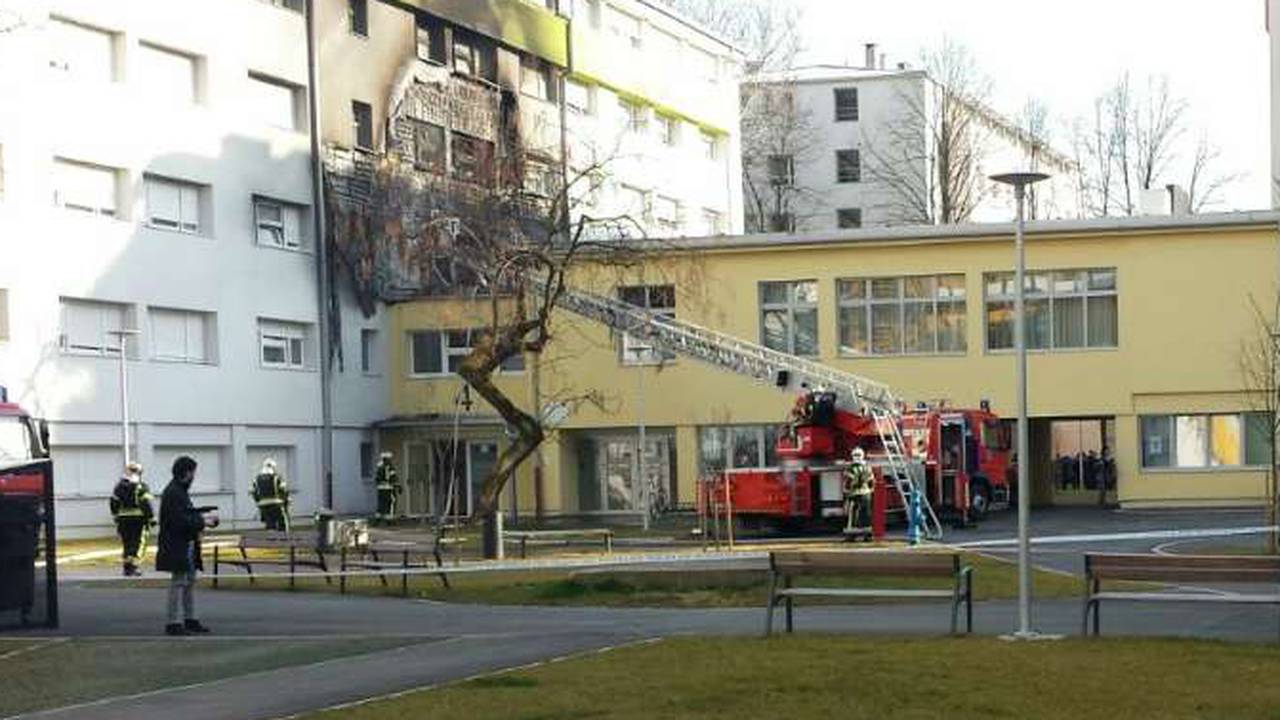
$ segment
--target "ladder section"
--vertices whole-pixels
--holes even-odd
[[[909,518],[912,493],[919,493],[923,519],[922,531],[926,538],[939,541],[943,535],[943,529],[937,516],[929,501],[927,493],[918,488],[909,468],[903,449],[903,444],[897,417],[893,412],[872,408],[871,414],[885,454],[885,464],[883,472],[887,472],[891,481],[901,497],[905,511]]]
[[[789,390],[822,389],[837,393],[837,402],[842,408],[861,413],[874,409],[891,414],[897,411],[897,400],[886,385],[812,361],[777,351],[690,323],[659,315],[621,301],[566,288],[559,302],[559,306],[580,316],[602,323],[615,331],[646,338],[661,349]]]

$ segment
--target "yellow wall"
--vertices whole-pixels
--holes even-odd
[[[1254,332],[1249,295],[1264,298],[1275,292],[1276,230],[1256,225],[1203,229],[1137,230],[1032,236],[1026,249],[1029,269],[1117,268],[1120,343],[1116,349],[1033,352],[1029,360],[1030,410],[1033,417],[1115,417],[1119,500],[1129,504],[1257,501],[1264,491],[1264,473],[1254,470],[1191,471],[1144,471],[1139,468],[1138,418],[1139,414],[1249,411],[1239,367],[1240,344]],[[821,359],[837,367],[887,383],[905,400],[946,398],[955,405],[974,406],[988,398],[997,413],[1014,415],[1013,354],[986,352],[982,273],[1012,269],[1012,243],[1008,236],[907,241],[870,241],[703,251],[648,268],[644,282],[676,284],[678,317],[759,342],[758,283],[767,280],[818,280]],[[563,313],[554,325],[555,340],[542,359],[542,401],[600,391],[604,406],[580,405],[564,429],[634,428],[641,419],[649,427],[675,428],[681,496],[689,500],[696,467],[696,427],[702,425],[780,422],[792,400],[786,395],[683,357],[661,368],[621,367],[616,342],[605,328]],[[835,278],[964,273],[967,284],[967,353],[950,357],[838,358]],[[410,328],[458,326],[457,304],[427,301],[393,307],[397,413],[442,412],[457,380],[406,380],[404,334]],[[576,507],[573,454],[553,441],[546,451],[548,508],[571,510]],[[580,284],[601,293],[642,281],[637,271],[623,278],[611,271],[581,272]],[[530,403],[528,374],[502,381],[517,384],[524,402]],[[644,418],[638,414],[638,383],[644,383]]]

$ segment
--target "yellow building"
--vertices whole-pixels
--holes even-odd
[[[1258,337],[1253,301],[1268,309],[1276,296],[1278,214],[1247,213],[1190,217],[1032,223],[1028,235],[1028,323],[1032,475],[1037,503],[1096,503],[1114,477],[1108,499],[1126,507],[1257,504],[1265,495],[1268,424],[1241,371],[1242,346]],[[1015,414],[1011,311],[1013,249],[1007,226],[973,225],[855,231],[796,237],[774,235],[683,240],[647,269],[621,275],[605,267],[582,273],[581,287],[661,308],[673,303],[676,317],[799,354],[887,383],[904,399],[974,407],[986,398],[1006,418]],[[688,504],[700,470],[770,463],[772,433],[793,401],[785,394],[685,358],[663,360],[585,319],[559,316],[549,351],[501,379],[527,409],[598,392],[598,404],[580,402],[543,448],[540,474],[530,462],[503,501],[526,513],[634,512],[639,508],[637,438],[642,423],[647,437],[646,473],[661,487]],[[400,459],[410,486],[410,508],[429,510],[426,489],[432,481],[431,442],[465,439],[476,481],[503,440],[502,428],[484,407],[459,404],[461,380],[447,374],[451,358],[466,353],[465,328],[483,323],[483,311],[456,300],[428,299],[391,307],[394,417],[383,424],[379,440]]]

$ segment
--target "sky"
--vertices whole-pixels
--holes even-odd
[[[1127,69],[1136,85],[1145,85],[1147,76],[1168,76],[1173,91],[1189,102],[1189,124],[1197,136],[1202,129],[1222,151],[1219,170],[1244,176],[1223,193],[1224,204],[1215,209],[1255,209],[1269,206],[1269,48],[1263,0],[1065,0],[798,0],[803,7],[804,63],[862,64],[864,43],[875,41],[891,66],[899,61],[915,62],[922,48],[935,46],[946,36],[965,44],[994,83],[993,107],[1012,116],[1030,96],[1044,101],[1057,123],[1054,142],[1062,151],[1070,151],[1065,128],[1072,118],[1090,113],[1093,101]],[[1167,179],[1186,184],[1185,170]]]

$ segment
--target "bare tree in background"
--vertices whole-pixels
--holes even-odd
[[[1242,341],[1239,359],[1242,378],[1251,410],[1266,431],[1269,449],[1266,486],[1266,524],[1273,527],[1280,516],[1277,505],[1280,500],[1278,489],[1278,460],[1276,439],[1280,432],[1280,332],[1280,292],[1265,309],[1253,295],[1248,296],[1254,317],[1254,326],[1252,334]],[[1280,552],[1280,539],[1276,533],[1268,533],[1268,549],[1273,554]],[[1246,421],[1244,432],[1248,435],[1249,425]]]
[[[1051,146],[1052,134],[1049,109],[1046,103],[1038,98],[1029,98],[1018,113],[1014,121],[1031,141],[1032,170],[1038,170],[1039,157]],[[1037,186],[1033,184],[1027,188],[1027,206],[1028,218],[1034,220],[1045,216],[1048,209]]]
[[[799,26],[801,11],[796,0],[666,0],[667,4],[696,21],[726,40],[745,53],[747,65],[745,83],[758,74],[792,68],[802,48]]]
[[[1073,143],[1080,168],[1079,191],[1086,214],[1098,217],[1139,214],[1142,191],[1169,185],[1171,177],[1185,173],[1190,212],[1199,212],[1219,202],[1221,191],[1241,177],[1239,173],[1224,172],[1218,169],[1220,152],[1204,133],[1200,134],[1194,147],[1188,147],[1189,125],[1187,101],[1173,93],[1168,78],[1148,78],[1143,91],[1136,91],[1127,72],[1095,100],[1092,117],[1075,121]]]
[[[879,136],[863,138],[863,156],[867,175],[884,189],[888,196],[885,211],[891,223],[953,224],[968,221],[989,187],[981,169],[989,150],[990,126],[986,118],[991,82],[979,69],[966,47],[946,38],[938,47],[923,54],[922,61],[927,76],[922,92],[903,91],[899,93],[899,116],[886,123]]]

